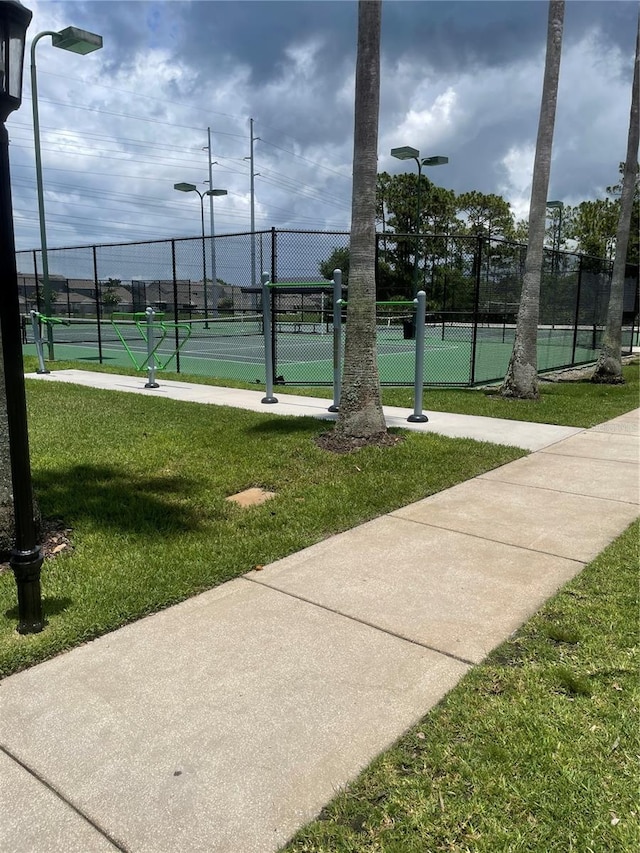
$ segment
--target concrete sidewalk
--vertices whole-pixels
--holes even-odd
[[[264,390],[252,391],[160,379],[158,389],[145,389],[145,379],[141,376],[118,375],[71,369],[44,374],[29,374],[27,378],[55,382],[64,382],[97,388],[154,396],[204,404],[229,406],[266,414],[306,416],[335,420],[336,415],[327,411],[332,400],[280,393],[276,387],[277,404],[263,404]],[[425,410],[430,420],[425,424],[408,423],[407,418],[414,410],[395,407],[384,407],[387,426],[423,432],[433,432],[451,437],[461,437],[514,446],[533,451],[547,447],[557,441],[582,432],[580,428],[531,423],[497,418],[481,417],[428,411],[428,391],[425,395]]]
[[[639,410],[597,427],[550,441],[543,450],[358,527],[2,681],[0,689],[0,847],[3,853],[88,853],[117,850],[139,853],[268,853],[276,850],[375,756],[433,707],[475,663],[520,626],[542,603],[617,536],[639,514]]]

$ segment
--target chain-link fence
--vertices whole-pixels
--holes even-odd
[[[45,292],[40,251],[17,252],[21,309],[26,316],[32,311],[51,316],[49,357],[124,365],[135,359],[136,340],[145,352],[139,316],[148,306],[157,311],[166,370],[254,383],[264,383],[264,346],[257,317],[261,310],[260,276],[263,270],[279,287],[273,302],[275,381],[301,385],[331,385],[333,304],[329,282],[334,268],[341,268],[347,298],[349,269],[348,232],[270,231],[149,242],[54,249],[48,250],[49,294]],[[427,295],[424,376],[426,384],[467,386],[499,380],[504,376],[512,350],[527,248],[507,241],[466,235],[407,235],[377,234],[376,272],[380,376],[384,385],[412,385],[415,360],[414,295],[421,288]],[[597,358],[602,341],[611,281],[611,261],[545,249],[541,281],[538,360],[541,371],[590,362]],[[638,268],[629,266],[625,283],[623,345],[629,352],[638,330]],[[26,325],[27,346],[32,342],[31,329]]]

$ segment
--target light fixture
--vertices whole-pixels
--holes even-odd
[[[32,41],[30,54],[31,58],[31,86],[35,155],[37,192],[41,248],[44,315],[50,317],[52,309],[51,287],[49,275],[42,167],[38,105],[36,62],[36,46],[42,38],[51,36],[53,46],[76,54],[85,55],[103,47],[103,38],[99,35],[71,26],[58,31],[44,31],[37,34]],[[48,357],[51,361],[54,357],[53,340],[53,330],[51,324],[47,324]]]

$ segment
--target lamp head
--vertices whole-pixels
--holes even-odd
[[[419,151],[416,149],[409,146],[405,146],[391,149],[391,156],[401,160],[414,159],[419,159]]]
[[[89,53],[102,48],[103,44],[103,40],[101,36],[72,26],[70,26],[53,35],[52,40],[53,46],[82,55],[85,55]]]
[[[174,189],[183,192],[192,192],[197,190],[196,185],[189,183],[182,182],[174,184]]]
[[[205,191],[204,196],[223,196],[228,194],[228,191],[225,189],[214,189]]]
[[[546,207],[549,208],[558,208],[560,209],[564,207],[564,203],[562,201],[556,200],[552,200],[554,201],[547,201],[546,203]]]
[[[24,53],[27,29],[33,13],[16,0],[0,0],[0,119],[4,122],[9,114],[20,107],[22,96],[22,82]]]
[[[449,158],[445,156],[434,156],[432,157],[424,158],[421,162],[423,166],[434,166],[446,164],[449,162]]]

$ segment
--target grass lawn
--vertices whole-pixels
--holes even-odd
[[[75,550],[47,561],[41,574],[47,627],[41,634],[20,637],[16,631],[16,585],[10,570],[0,574],[0,675],[5,675],[119,626],[303,548],[319,540],[524,455],[519,449],[413,433],[393,448],[366,448],[354,455],[336,456],[318,448],[312,439],[329,426],[313,418],[276,418],[272,415],[32,380],[27,382],[33,485],[44,518],[60,518],[70,529]],[[263,505],[242,509],[225,500],[228,496],[255,485],[276,492],[276,497]]]
[[[524,455],[519,449],[413,433],[393,448],[368,448],[346,457],[322,452],[312,440],[328,426],[311,418],[287,418],[32,380],[27,383],[34,488],[44,517],[60,517],[72,531],[73,550],[44,563],[43,590],[48,623],[41,635],[16,635],[15,585],[11,572],[0,573],[0,677],[299,549],[332,534]],[[638,536],[637,522],[510,639],[471,672],[437,707],[367,769],[286,846],[287,853],[496,853],[624,852],[640,848],[640,808],[636,775],[638,752]],[[500,401],[475,390],[427,390],[424,408],[590,427],[638,406],[638,364],[625,369],[626,386],[609,388],[582,383],[544,384],[542,403]],[[249,486],[262,486],[278,494],[272,501],[243,511],[224,498]],[[411,389],[384,389],[384,403],[412,408]],[[281,391],[329,396],[329,389],[277,389]],[[56,363],[56,368],[79,367],[78,363]]]
[[[587,381],[567,382],[553,382],[542,380],[540,384],[541,399],[535,402],[502,399],[491,389],[458,389],[426,388],[423,397],[424,412],[440,411],[588,428],[628,411],[640,405],[640,358],[623,368],[626,384],[622,386],[594,385]],[[225,380],[218,380],[183,374],[171,374],[162,372],[157,375],[159,384],[163,378],[181,381],[262,390],[259,386]],[[403,407],[413,411],[413,388],[385,388],[381,391],[384,405]],[[51,365],[52,369],[83,369],[141,376],[141,381],[145,374],[123,369],[78,362],[61,362]],[[332,389],[325,387],[312,387],[276,386],[276,396],[288,393],[332,399]],[[28,357],[25,361],[26,370],[35,372],[37,365],[36,359]]]
[[[638,673],[638,523],[634,524],[509,640],[472,671],[435,709],[377,760],[284,849],[289,853],[430,853],[441,851],[556,853],[624,853],[640,849],[640,807],[637,772],[640,741],[637,713],[640,696]]]

